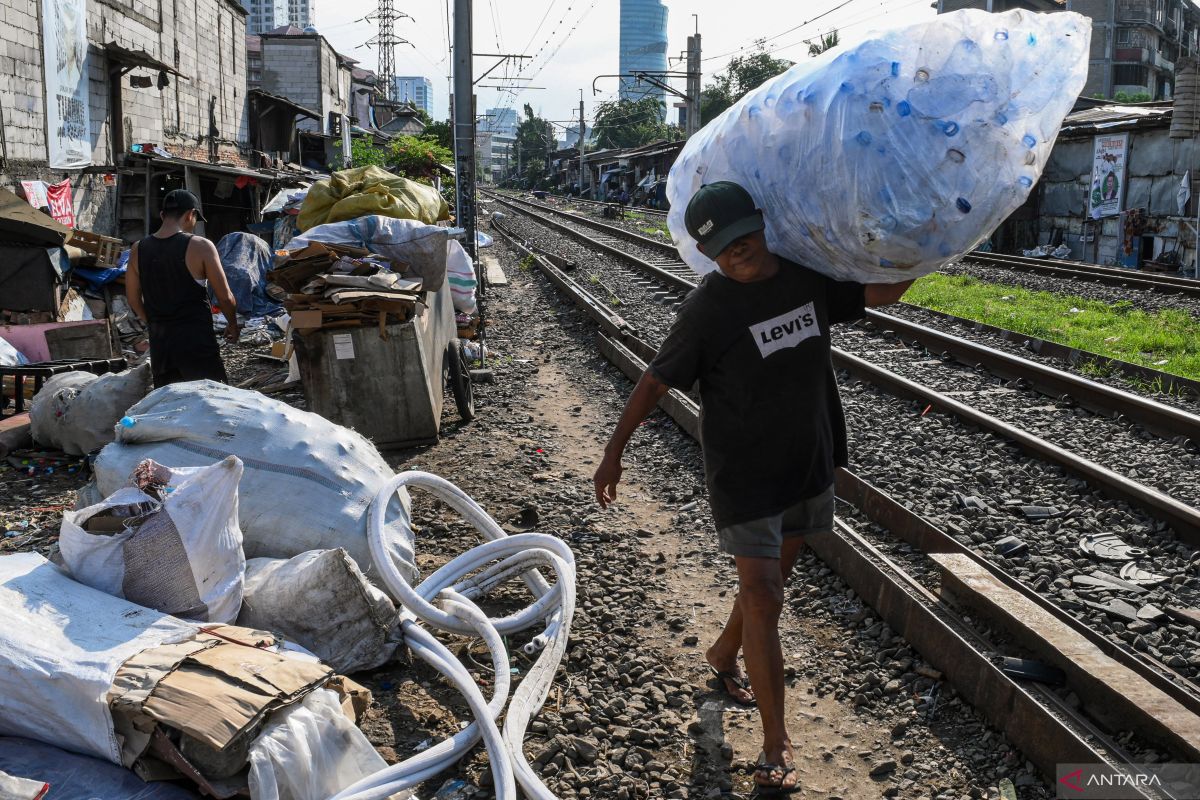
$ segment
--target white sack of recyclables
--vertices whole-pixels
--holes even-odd
[[[751,92],[689,140],[669,173],[669,228],[684,260],[700,274],[716,269],[716,263],[699,252],[683,221],[687,203],[701,185],[726,179],[744,185],[764,213],[769,250],[839,280],[892,283],[924,275],[977,246],[1026,199],[1046,163],[1064,117],[1070,112],[1087,75],[1091,20],[1072,12],[1038,14],[1017,10],[1001,14],[964,10],[938,16],[931,21],[883,32],[853,47],[837,48],[800,63]]]

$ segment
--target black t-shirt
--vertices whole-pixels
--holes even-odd
[[[802,500],[820,494],[833,483],[835,466],[845,466],[848,459],[845,422],[830,358],[829,325],[862,318],[864,311],[864,285],[851,282],[838,282],[782,258],[778,275],[756,283],[738,283],[716,271],[706,276],[684,302],[670,332],[649,368],[655,377],[672,388],[688,390],[698,381],[701,400],[701,437],[710,502],[718,528],[773,515]]]

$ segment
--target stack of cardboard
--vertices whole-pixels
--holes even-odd
[[[284,304],[291,317],[291,329],[306,332],[319,329],[342,329],[377,324],[382,334],[388,325],[406,322],[412,317],[417,303],[423,300],[423,281],[403,278],[406,267],[362,249],[348,246],[314,243],[294,253],[268,274],[268,278],[288,292]]]

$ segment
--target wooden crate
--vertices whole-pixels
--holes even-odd
[[[86,231],[74,229],[68,244],[77,247],[87,253],[96,257],[96,264],[100,267],[115,267],[124,244],[122,240]]]

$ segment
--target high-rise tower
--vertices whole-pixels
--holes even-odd
[[[667,9],[662,0],[620,0],[619,72],[624,76],[638,71],[653,72],[665,72],[667,68]],[[620,96],[624,99],[637,99],[649,95],[665,101],[665,91],[644,82],[639,85],[634,78],[623,78]]]

